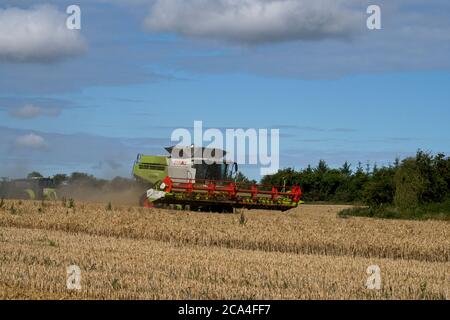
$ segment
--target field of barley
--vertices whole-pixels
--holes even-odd
[[[218,214],[85,203],[10,201],[0,204],[0,299],[447,299],[450,285],[450,223],[443,221],[422,221],[388,220],[353,217],[341,218],[336,215],[344,206],[318,205],[304,205],[287,212],[247,211],[236,214]],[[68,290],[66,267],[77,264],[81,271],[80,290]],[[381,289],[366,288],[367,267],[377,264],[380,269]]]

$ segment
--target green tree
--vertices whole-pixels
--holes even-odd
[[[61,185],[68,180],[68,176],[65,174],[57,174],[53,176],[53,180],[56,186],[60,186]]]
[[[34,172],[29,173],[27,176],[28,179],[37,178],[43,178],[43,175],[40,173],[36,171],[32,171]]]
[[[442,202],[446,197],[448,193],[448,184],[445,178],[445,172],[440,171],[439,168],[442,170],[442,165],[444,161],[443,155],[432,156],[429,152],[424,152],[419,150],[416,155],[415,161],[416,161],[418,169],[422,178],[424,181],[424,189],[420,196],[420,203]]]
[[[420,172],[415,158],[409,158],[404,160],[397,170],[394,177],[395,185],[395,195],[394,202],[397,208],[399,208],[403,210],[416,208],[419,204],[421,200],[422,195],[426,186],[425,181],[422,176]]]
[[[341,173],[346,176],[350,176],[352,174],[351,165],[352,164],[349,164],[346,160],[345,162],[340,169]]]
[[[395,190],[394,179],[395,169],[383,167],[372,173],[372,174],[368,180],[364,185],[363,196],[365,203],[372,206],[376,206],[388,204],[393,204]]]
[[[98,179],[94,177],[95,176],[86,173],[78,172],[73,172],[70,176],[68,180],[68,184],[70,185],[89,186],[93,187],[98,188],[102,187],[107,184],[107,181],[102,179]]]
[[[328,166],[325,161],[326,160],[319,160],[319,162],[316,168],[316,172],[319,174],[325,174],[328,170]]]

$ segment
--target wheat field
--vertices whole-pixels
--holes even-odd
[[[82,203],[71,204],[58,202],[5,201],[0,207],[0,298],[5,299],[447,299],[450,281],[450,223],[441,221],[420,221],[386,220],[354,217],[341,219],[335,214],[345,206],[319,205],[304,205],[284,213],[261,211],[244,211],[240,214],[219,214]],[[81,290],[68,290],[66,267],[77,264],[81,271]],[[372,264],[380,267],[381,288],[372,290],[366,287],[367,269]]]

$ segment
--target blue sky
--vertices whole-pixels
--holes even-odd
[[[305,0],[219,0],[215,1],[189,0],[79,1],[82,13],[81,31],[64,30],[67,7],[72,1],[1,1],[0,9],[0,176],[22,176],[34,169],[49,175],[59,172],[86,171],[101,177],[130,176],[131,165],[137,153],[164,153],[162,147],[170,144],[170,133],[177,127],[192,127],[194,120],[202,120],[205,127],[230,128],[280,128],[281,166],[301,168],[324,158],[331,166],[339,166],[348,159],[355,167],[358,162],[388,164],[398,156],[403,157],[413,154],[418,149],[449,153],[450,139],[450,89],[450,5],[443,1],[388,1],[322,0],[313,5]],[[364,27],[368,3],[381,5],[383,29],[371,31]],[[33,37],[13,22],[24,21],[40,32]],[[248,175],[258,178],[258,168],[245,168]]]

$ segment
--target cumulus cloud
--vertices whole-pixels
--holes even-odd
[[[25,105],[20,107],[12,108],[9,112],[10,115],[16,118],[24,119],[28,119],[35,118],[42,116],[56,117],[60,115],[60,109],[56,108],[44,108],[30,104]]]
[[[24,147],[36,149],[42,149],[47,147],[47,143],[46,143],[44,138],[40,136],[33,133],[29,133],[31,134],[27,134],[17,137],[16,141],[16,145],[20,147]]]
[[[67,29],[66,24],[67,15],[59,11],[53,6],[45,5],[43,6],[38,6],[28,9],[22,9],[13,7],[4,9],[0,9],[0,61],[20,63],[27,62],[52,62],[81,54],[86,48],[86,42],[78,30],[71,30]]]
[[[144,25],[150,32],[163,32],[174,33],[194,37],[200,37],[217,39],[246,44],[253,44],[299,40],[317,40],[329,38],[346,38],[360,28],[361,22],[361,12],[351,9],[348,3],[353,1],[319,0],[312,1],[302,0],[219,0],[215,1],[205,0],[155,0],[149,15],[145,20]]]

